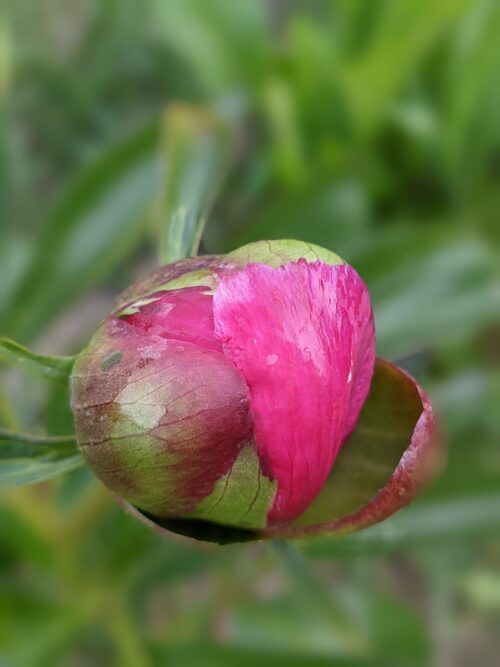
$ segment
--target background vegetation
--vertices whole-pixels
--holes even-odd
[[[500,648],[500,370],[499,216],[500,206],[500,7],[496,0],[313,0],[309,2],[196,0],[6,0],[0,18],[0,331],[47,353],[74,353],[84,345],[118,291],[156,263],[154,210],[162,185],[159,175],[158,119],[172,100],[219,107],[239,129],[235,159],[203,241],[208,252],[221,252],[258,238],[293,237],[319,243],[345,256],[360,272],[374,296],[379,353],[403,364],[428,388],[446,426],[450,460],[440,480],[410,508],[382,524],[345,539],[322,538],[297,544],[298,552],[261,545],[194,550],[161,539],[124,515],[87,471],[75,471],[62,481],[4,491],[0,504],[0,665],[5,666],[294,665],[377,664],[459,666],[496,665]],[[3,365],[0,392],[0,425],[34,432],[69,433],[72,428],[65,389]]]

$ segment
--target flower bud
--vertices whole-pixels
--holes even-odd
[[[186,259],[164,267],[136,283],[119,298],[116,310],[105,320],[75,364],[72,379],[72,397],[79,447],[96,475],[142,519],[187,535],[220,541],[304,534],[338,527],[336,490],[346,487],[340,505],[348,499],[343,528],[354,529],[385,517],[410,500],[428,471],[429,451],[434,452],[432,412],[426,398],[410,377],[385,362],[378,362],[375,375],[375,342],[373,318],[368,290],[356,271],[336,255],[320,247],[295,241],[273,241],[250,244],[224,256]],[[348,463],[365,450],[369,433],[356,448],[360,415],[373,415],[378,400],[383,420],[392,412],[401,431],[393,464],[381,479],[366,471],[366,460]],[[356,480],[356,469],[365,482],[355,501],[348,479]],[[332,508],[332,479],[336,479],[337,459],[339,468],[347,466],[348,474],[334,484]],[[410,465],[397,472],[413,443]],[[375,500],[385,490],[390,500]],[[377,451],[371,451],[372,463],[377,464]],[[388,460],[381,443],[380,459]]]

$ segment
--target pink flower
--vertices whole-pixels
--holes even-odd
[[[324,530],[355,529],[384,518],[410,500],[435,466],[437,450],[432,412],[426,397],[409,376],[386,362],[376,362],[373,318],[368,290],[356,271],[331,252],[295,240],[253,243],[223,257],[195,258],[164,267],[128,290],[77,361],[72,378],[73,405],[80,447],[93,471],[143,520],[179,533],[221,541],[307,534]]]

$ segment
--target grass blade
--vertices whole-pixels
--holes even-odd
[[[32,352],[27,348],[12,340],[1,336],[0,341],[0,356],[16,363],[24,363],[34,368],[47,377],[58,380],[67,380],[71,372],[75,357],[69,356],[51,356],[39,355]]]
[[[78,451],[74,436],[36,436],[18,433],[5,429],[0,429],[0,490],[20,485],[38,483],[66,473],[84,465],[84,459]]]
[[[165,187],[159,210],[160,259],[162,263],[169,263],[190,255],[197,254],[207,216],[227,169],[231,150],[232,138],[230,125],[224,118],[211,111],[197,109],[184,105],[178,104],[169,108],[165,115],[163,125],[163,159],[165,163]]]

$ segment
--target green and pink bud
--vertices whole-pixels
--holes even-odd
[[[294,241],[274,241],[251,244],[225,256],[189,258],[164,267],[129,288],[76,362],[72,377],[72,396],[79,446],[92,469],[141,519],[176,532],[222,541],[280,536],[299,536],[325,531],[352,530],[379,521],[409,502],[435,467],[437,451],[432,410],[424,393],[407,374],[387,362],[376,360],[373,318],[368,290],[356,271],[324,248]]]

